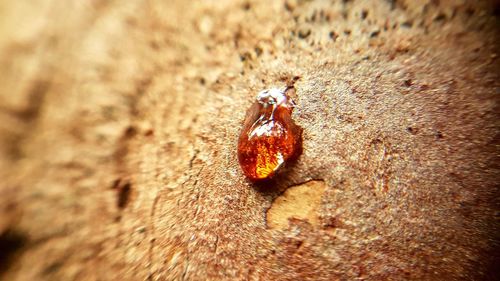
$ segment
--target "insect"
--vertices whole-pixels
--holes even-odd
[[[289,96],[290,91],[295,91],[294,86],[288,86],[280,89],[276,88],[266,89],[257,94],[256,100],[247,113],[239,139],[238,146],[238,157],[240,165],[245,175],[252,181],[258,181],[268,179],[274,176],[279,169],[285,164],[296,159],[302,153],[302,128],[295,124],[291,115],[295,105],[293,101]]]

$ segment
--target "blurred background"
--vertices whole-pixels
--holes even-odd
[[[390,0],[165,1],[143,0],[113,1],[5,0],[0,2],[0,280],[499,280],[499,94],[499,1],[421,0]],[[295,165],[287,167],[283,176],[263,186],[256,186],[245,179],[238,165],[235,146],[245,113],[260,90],[282,85],[298,75],[295,120],[304,130],[304,152]]]

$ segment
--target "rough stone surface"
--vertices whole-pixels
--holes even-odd
[[[493,1],[309,1],[297,0],[275,1],[174,1],[27,1],[1,1],[0,6],[0,229],[0,280],[477,280],[498,278],[499,142],[499,6]],[[284,176],[264,186],[253,185],[241,174],[236,154],[237,139],[246,110],[260,90],[283,84],[297,75],[294,119],[304,130],[303,154]],[[266,220],[269,209],[278,207],[286,189],[315,179],[324,183],[317,223],[291,216],[285,228],[270,228]]]
[[[271,229],[279,229],[283,230],[288,228],[290,224],[289,220],[301,220],[306,221],[314,227],[328,227],[328,224],[322,224],[320,219],[322,198],[326,188],[326,184],[322,181],[313,180],[308,182],[287,188],[285,192],[274,200],[266,215],[267,227]],[[335,225],[329,225],[333,227]]]

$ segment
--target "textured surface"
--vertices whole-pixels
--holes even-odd
[[[499,261],[495,246],[498,241],[499,123],[498,7],[489,1],[378,1],[198,1],[25,1],[0,1],[0,278],[6,280],[253,280],[470,280],[493,279]],[[237,163],[236,146],[244,115],[259,90],[283,84],[298,75],[295,120],[304,130],[304,151],[296,164],[268,186],[254,186],[244,178]],[[325,185],[318,205],[316,196],[308,197],[319,220],[312,222],[287,210],[275,218],[278,223],[291,216],[288,227],[272,229],[266,219],[287,200],[278,199],[288,187],[302,184],[315,179]]]

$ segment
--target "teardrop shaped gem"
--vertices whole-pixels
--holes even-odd
[[[245,175],[252,181],[257,181],[271,178],[286,163],[292,161],[298,157],[302,151],[302,129],[293,122],[291,114],[295,105],[287,93],[294,88],[288,87],[283,89],[278,89],[274,88],[262,91],[257,96],[256,101],[248,111],[239,139],[238,148],[238,157],[240,165]]]

